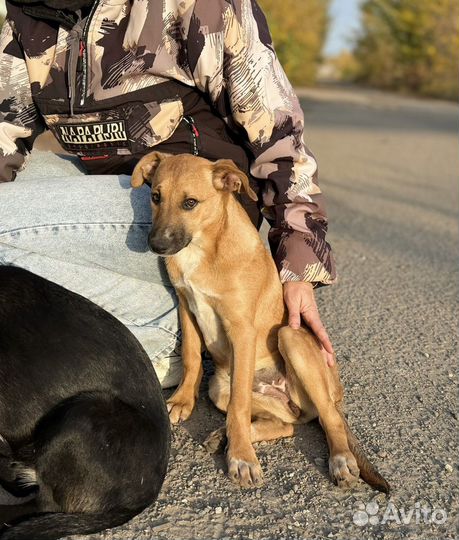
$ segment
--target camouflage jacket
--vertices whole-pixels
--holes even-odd
[[[282,281],[306,281],[327,285],[335,280],[335,270],[330,247],[326,240],[327,221],[317,177],[317,163],[303,141],[304,118],[299,103],[276,57],[265,18],[255,0],[98,0],[84,19],[70,25],[31,16],[26,8],[7,2],[7,17],[0,37],[0,181],[13,181],[16,171],[22,167],[37,135],[45,129],[51,129],[65,149],[79,156],[89,172],[130,173],[137,159],[154,147],[175,153],[189,151],[213,159],[228,157],[247,170],[258,185],[264,213],[271,225],[269,239]]]

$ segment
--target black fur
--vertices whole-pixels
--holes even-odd
[[[95,532],[127,521],[155,501],[165,477],[170,447],[170,430],[168,417],[160,386],[150,360],[134,336],[115,318],[88,300],[29,272],[15,267],[0,266],[0,436],[0,485],[17,496],[37,492],[34,502],[22,505],[0,507],[1,540],[50,540],[69,535]]]

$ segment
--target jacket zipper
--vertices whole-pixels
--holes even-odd
[[[82,67],[84,52],[85,48],[83,40],[80,37],[79,48],[79,53],[77,67],[77,71],[80,73],[82,73]]]
[[[80,102],[80,106],[84,105],[88,83],[88,62],[87,41],[87,37],[91,20],[98,6],[99,2],[100,1],[96,0],[93,5],[85,23],[82,34],[80,42],[80,53],[82,60],[82,90]]]
[[[188,125],[190,129],[191,136],[191,140],[192,154],[196,156],[200,155],[199,154],[200,140],[200,134],[195,124],[194,118],[191,116],[184,116],[183,119]]]

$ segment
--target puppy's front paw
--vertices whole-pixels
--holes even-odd
[[[351,452],[344,452],[330,457],[329,462],[329,470],[332,480],[341,488],[345,489],[353,487],[359,480],[360,471],[354,456]]]
[[[232,454],[229,450],[227,455],[228,475],[232,482],[236,483],[245,488],[251,488],[261,486],[263,483],[263,475],[261,467],[252,447],[251,452],[247,452]]]
[[[190,416],[194,408],[195,403],[195,399],[184,399],[177,396],[172,396],[167,402],[167,408],[169,413],[170,423],[175,424],[187,420]]]

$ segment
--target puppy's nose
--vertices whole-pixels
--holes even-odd
[[[163,254],[167,252],[170,247],[171,240],[163,235],[154,234],[150,234],[148,240],[148,244],[152,252],[159,254]]]
[[[158,255],[172,255],[177,253],[191,242],[191,236],[182,229],[171,230],[170,227],[165,229],[152,230],[150,233],[148,243],[151,250]]]

